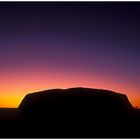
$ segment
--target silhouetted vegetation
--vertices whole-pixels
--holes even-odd
[[[139,130],[138,128],[140,124],[139,117],[140,119],[140,113],[139,109],[133,108],[126,95],[118,93],[112,91],[95,89],[83,88],[72,88],[68,89],[57,89],[42,91],[26,95],[25,97],[17,109],[0,109],[0,124],[1,128],[0,132],[0,137],[9,138],[71,138],[139,138],[140,136]]]

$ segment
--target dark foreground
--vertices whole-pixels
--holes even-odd
[[[18,109],[0,109],[0,137],[3,138],[140,138],[139,128],[140,124],[140,111],[133,108],[128,99],[126,95],[105,90],[92,89],[84,88],[73,88],[65,90],[60,89],[48,90],[26,95],[20,105]]]

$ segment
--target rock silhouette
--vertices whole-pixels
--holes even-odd
[[[126,95],[107,90],[96,89],[84,88],[78,87],[80,88],[61,89],[57,89],[47,90],[29,94],[26,95],[19,106],[16,110],[14,119],[10,120],[1,121],[1,127],[6,128],[1,131],[0,137],[25,138],[139,138],[140,136],[138,129],[140,122],[139,123],[140,115],[139,110],[133,108]],[[10,125],[11,130],[9,129],[8,131],[4,130]]]
[[[55,89],[38,92],[31,94],[26,95],[25,97],[19,106],[19,110],[23,111],[26,114],[30,113],[30,115],[34,115],[34,113],[40,113],[44,112],[48,113],[67,112],[68,114],[73,112],[77,113],[81,112],[81,113],[88,110],[87,114],[88,113],[91,113],[96,111],[102,113],[105,111],[117,113],[127,113],[132,112],[133,108],[128,99],[126,95],[118,93],[116,93],[112,91],[95,89],[83,88],[71,88],[69,89]]]

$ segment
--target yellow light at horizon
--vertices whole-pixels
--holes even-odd
[[[1,84],[0,91],[0,108],[7,107],[5,108],[18,107],[20,103],[26,94],[31,93],[37,92],[38,91],[56,88],[63,88],[80,87],[84,87],[95,88],[111,90],[117,92],[121,93],[126,94],[133,106],[140,106],[140,101],[139,103],[140,96],[138,93],[139,90],[140,92],[140,88],[135,88],[131,84],[127,82],[127,83],[122,82],[118,79],[114,79],[109,75],[100,75],[96,74],[96,73],[91,76],[81,72],[76,74],[72,73],[51,73],[51,71],[48,75],[46,71],[42,72],[41,73],[41,74],[34,71],[35,72],[25,73],[10,73],[7,75],[1,75],[3,76],[0,80],[0,86]]]
[[[0,108],[17,108],[23,99],[27,94],[27,93],[22,92],[22,94],[6,94],[8,95],[5,94],[0,96]],[[139,100],[137,99],[136,101],[136,98],[129,96],[126,94],[131,104],[135,107],[139,106]],[[42,91],[40,90],[42,89],[38,90],[38,91]],[[43,88],[42,90],[44,90]],[[122,91],[121,93],[123,93]]]
[[[17,108],[20,103],[24,97],[20,96],[10,95],[12,96],[0,96],[0,108]]]

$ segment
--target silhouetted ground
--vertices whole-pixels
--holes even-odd
[[[95,89],[83,88],[72,88],[70,89],[56,89],[43,91],[30,94],[26,95],[25,97],[17,109],[0,109],[0,137],[3,138],[140,138],[139,128],[140,124],[140,110],[133,108],[126,95],[118,93],[112,91]]]

